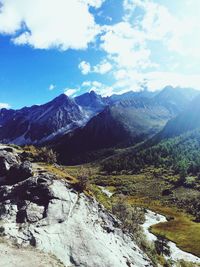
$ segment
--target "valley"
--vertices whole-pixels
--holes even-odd
[[[18,134],[17,128],[25,119],[27,124],[34,124],[33,128],[40,140],[31,137],[33,133],[29,126],[26,130],[24,142],[17,142],[22,137],[13,137],[9,140],[2,137],[1,142],[6,144],[1,146],[1,150],[7,149],[7,143],[23,160],[31,162],[34,177],[53,175],[53,179],[63,180],[72,191],[79,197],[81,191],[84,195],[81,201],[87,202],[86,198],[93,198],[110,214],[114,214],[121,222],[119,228],[124,232],[130,234],[132,239],[145,254],[153,266],[159,266],[194,267],[199,266],[200,249],[200,131],[198,126],[199,118],[190,111],[194,108],[197,115],[199,97],[195,91],[178,88],[167,87],[157,93],[132,93],[104,98],[94,92],[90,92],[73,99],[61,96],[42,106],[28,108],[22,116],[23,110],[17,111],[0,110],[2,125],[0,132],[0,136],[7,133],[3,129],[10,129],[12,134]],[[148,219],[148,212],[152,212],[166,219],[161,222],[150,224],[150,228],[143,231],[142,226]],[[69,262],[69,258],[63,258],[61,251],[51,250],[44,241],[41,250],[50,251],[57,255],[59,260]],[[152,244],[145,235],[145,231],[149,231],[156,236]],[[182,256],[176,257],[170,249],[176,248]],[[51,131],[45,132],[40,126],[44,122]],[[68,218],[62,227],[68,227]],[[186,116],[190,124],[184,125]],[[81,124],[77,123],[79,119],[78,114],[82,120]],[[50,112],[43,112],[47,106]],[[28,117],[29,112],[36,115]],[[77,230],[84,233],[85,228]],[[12,120],[17,120],[16,124],[12,124]],[[87,220],[84,219],[83,224],[87,224]],[[74,258],[71,262],[76,266]],[[59,240],[61,248],[63,241]],[[66,114],[70,120],[66,121]],[[20,131],[26,128],[20,127]],[[76,206],[75,202],[70,206]],[[36,114],[31,112],[37,110]]]

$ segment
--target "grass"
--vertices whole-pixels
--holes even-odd
[[[140,198],[136,196],[134,197],[127,197],[127,202],[130,204],[147,208],[157,213],[161,214],[165,216],[169,219],[167,222],[160,223],[155,225],[151,227],[151,232],[156,235],[161,235],[165,237],[175,243],[178,247],[184,251],[188,252],[200,257],[200,223],[193,222],[193,217],[183,211],[179,211],[175,206],[168,207],[163,204],[158,200],[154,201],[146,197]]]
[[[112,201],[111,198],[109,198],[106,194],[105,195],[102,191],[98,186],[94,185],[90,185],[90,190],[95,197],[97,201],[103,205],[107,210],[111,210],[112,205]]]
[[[150,169],[146,170],[142,173],[134,175],[107,175],[100,173],[98,167],[87,165],[83,165],[88,171],[90,179],[90,190],[97,200],[109,210],[112,208],[112,202],[116,200],[117,196],[127,190],[125,201],[130,204],[133,205],[147,208],[153,211],[163,215],[170,219],[169,221],[152,226],[151,231],[156,235],[162,235],[177,244],[180,249],[200,257],[200,223],[195,223],[192,216],[189,215],[185,212],[179,210],[174,206],[165,201],[162,195],[162,190],[169,186],[169,180],[171,177],[167,177],[167,171],[160,179],[160,170],[152,170]],[[58,167],[51,165],[41,163],[40,166],[47,171],[52,173],[59,177],[66,179],[70,183],[75,184],[77,181],[76,177],[81,170],[82,166],[62,167]],[[116,194],[111,198],[105,195],[99,187],[99,185],[104,186],[112,192]],[[156,174],[156,180],[152,173]],[[179,266],[191,266],[182,264]]]
[[[62,178],[68,182],[68,183],[73,184],[77,183],[77,181],[76,177],[69,174],[65,168],[65,167],[58,166],[60,167],[58,167],[54,165],[43,163],[38,163],[39,167],[44,170],[55,175],[56,176]]]
[[[170,186],[169,180],[173,181],[177,178],[172,176],[166,172],[168,171],[147,169],[142,172],[143,173],[132,175],[104,175],[98,171],[98,168],[92,168],[91,182],[93,187],[93,192],[99,202],[109,209],[113,202],[119,194],[125,192],[126,197],[125,200],[130,204],[137,206],[144,207],[168,217],[169,221],[152,226],[151,231],[156,235],[162,235],[177,244],[180,249],[200,257],[200,224],[193,221],[193,217],[184,211],[180,211],[175,205],[176,203],[172,204],[166,196],[166,198],[162,196],[162,191]],[[108,190],[109,188],[116,194],[110,199],[101,192],[97,185],[105,186]],[[73,166],[73,171],[77,170],[77,168]],[[187,189],[182,189],[186,191],[187,193]]]
[[[180,212],[179,213],[176,209],[163,207],[164,208],[160,208],[156,209],[156,211],[168,216],[173,217],[173,219],[167,222],[158,224],[153,226],[152,225],[151,232],[157,235],[162,235],[166,237],[168,239],[176,243],[179,248],[187,252],[189,252],[199,257],[200,257],[200,223],[196,223],[194,222],[192,217],[187,214]]]

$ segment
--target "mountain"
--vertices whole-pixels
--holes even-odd
[[[107,98],[103,98],[102,96],[97,94],[93,91],[90,91],[74,98],[75,102],[80,106],[92,113],[96,113],[97,112],[102,111],[102,110],[108,103],[109,102]]]
[[[76,97],[72,99],[63,94],[48,103],[39,106],[25,107],[19,110],[12,110],[0,109],[0,142],[5,143],[12,143],[22,145],[30,144],[41,145],[61,137],[74,130],[80,128],[74,135],[81,139],[81,133],[86,131],[90,137],[93,136],[97,138],[92,138],[94,144],[88,144],[88,150],[97,149],[110,147],[121,144],[129,144],[131,139],[134,143],[146,137],[158,132],[165,124],[170,119],[176,116],[191,100],[196,94],[196,90],[167,87],[163,90],[155,93],[144,90],[141,92],[130,92],[120,95],[114,95],[106,98],[99,95],[92,91]],[[101,112],[100,116],[91,121],[85,130],[81,130],[84,125]],[[104,141],[99,141],[104,135],[110,138],[104,138]],[[98,129],[98,134],[93,132],[93,128]],[[71,138],[75,141],[75,137]]]
[[[72,130],[85,124],[90,118],[90,114],[85,110],[81,107],[72,99],[63,94],[46,104],[39,106],[26,107],[16,111],[12,110],[6,110],[4,109],[0,110],[0,138],[1,142],[6,143],[13,143],[22,145],[25,144],[39,144],[45,141],[50,140],[57,136]]]
[[[191,88],[183,88],[177,87],[175,88],[171,86],[166,86],[160,93],[155,96],[154,100],[162,105],[165,105],[165,107],[173,112],[178,113],[184,110],[187,106],[199,93],[198,91]]]
[[[103,163],[104,169],[111,171],[133,170],[137,172],[146,167],[151,166],[169,169],[174,172],[174,175],[179,174],[185,170],[186,175],[197,176],[200,171],[200,116],[199,118],[200,110],[200,95],[198,94],[183,111],[174,118],[170,120],[162,130],[150,139],[135,147],[125,149],[121,154],[114,155],[109,158],[104,160]]]
[[[140,98],[138,96],[138,92],[134,98],[135,93],[127,93],[129,98],[124,97],[124,95],[120,96],[111,104],[100,113],[94,117],[83,127],[61,137],[53,146],[60,156],[60,160],[64,163],[71,164],[90,161],[94,156],[94,152],[99,150],[117,147],[128,147],[144,140],[152,136],[157,133],[163,128],[167,121],[176,116],[180,110],[182,110],[184,105],[186,106],[195,94],[196,96],[196,91],[191,91],[188,95],[184,89],[178,89],[174,94],[175,89],[171,87],[166,87],[164,90],[150,97],[144,97],[142,93]],[[172,98],[175,95],[181,95],[178,97]],[[112,101],[113,97],[109,99]]]
[[[200,95],[198,95],[189,105],[187,108],[176,117],[168,122],[167,124],[161,132],[157,137],[159,140],[167,138],[174,137],[187,132],[190,131],[200,128],[200,116],[199,118],[200,110],[200,104],[199,106],[200,100]]]
[[[154,96],[159,93],[158,92],[154,92],[146,90],[141,90],[143,91],[137,92],[131,91],[124,93],[120,95],[114,94],[110,97],[110,101],[111,103],[115,103],[120,101],[133,99],[150,98],[154,97]]]

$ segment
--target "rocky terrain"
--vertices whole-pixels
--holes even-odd
[[[150,261],[144,253],[135,243],[128,234],[122,232],[119,221],[105,210],[100,204],[91,197],[87,196],[83,193],[75,191],[65,180],[61,179],[47,172],[34,172],[31,163],[22,160],[19,153],[15,150],[8,147],[1,147],[0,154],[0,218],[0,232],[2,240],[11,242],[13,244],[17,245],[18,249],[4,243],[0,244],[0,250],[3,257],[1,261],[6,267],[19,266],[24,266],[24,261],[29,256],[32,260],[37,257],[34,266],[63,266],[108,267],[137,267],[152,266]],[[46,257],[41,256],[40,252],[46,253]],[[22,263],[16,265],[20,257]],[[9,256],[6,263],[5,255]],[[16,256],[16,250],[20,251]]]
[[[44,266],[53,267],[63,267],[65,266],[56,259],[56,258],[51,255],[43,253],[34,249],[17,247],[16,246],[4,241],[0,240],[0,253],[1,255],[0,266],[5,267],[14,267],[12,266],[23,267],[31,266],[40,267]]]

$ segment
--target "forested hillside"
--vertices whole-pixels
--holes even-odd
[[[161,167],[165,168],[170,169],[176,174],[185,175],[198,175],[200,171],[200,130],[196,130],[174,138],[162,141],[156,145],[148,146],[148,143],[144,144],[130,151],[114,156],[102,161],[102,167],[104,171],[110,172],[115,171],[119,172],[124,170],[134,172],[132,173],[138,172],[148,166]]]

